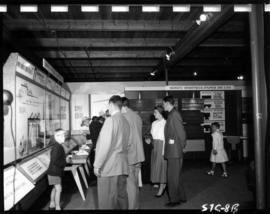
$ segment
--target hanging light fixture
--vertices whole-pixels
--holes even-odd
[[[154,68],[152,72],[150,72],[150,74],[151,76],[155,76],[158,71],[158,68]]]
[[[165,57],[166,55],[166,60],[169,61],[170,61],[172,56],[176,54],[175,53],[172,47],[168,47],[170,48],[167,48],[167,51]]]
[[[198,25],[202,25],[200,24],[207,21],[210,19],[210,15],[205,13],[202,13],[199,18],[199,19],[196,20],[196,22]]]

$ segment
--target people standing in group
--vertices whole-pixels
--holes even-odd
[[[94,170],[95,174],[98,178],[98,199],[99,209],[128,209],[127,181],[128,171],[128,145],[130,133],[129,125],[127,121],[121,112],[122,104],[122,100],[120,96],[115,95],[110,98],[109,103],[109,111],[111,116],[106,119],[100,133],[96,146],[96,152],[94,166]]]
[[[164,132],[165,138],[165,145],[164,158],[167,159],[168,164],[167,167],[167,180],[169,201],[165,206],[172,207],[178,205],[181,203],[186,202],[186,196],[185,191],[183,186],[183,182],[181,174],[183,162],[183,157],[186,144],[186,133],[183,125],[183,121],[181,116],[179,112],[175,109],[174,104],[174,96],[166,96],[163,100],[163,106],[165,110],[169,112]]]
[[[91,147],[90,156],[90,162],[92,166],[94,166],[93,165],[95,158],[96,143],[102,127],[104,123],[100,122],[102,120],[98,117],[94,116],[92,118],[92,121],[89,126],[90,135],[89,139],[92,145]]]
[[[129,108],[129,102],[128,98],[124,97],[122,97],[122,104],[123,102],[122,112],[127,121],[128,121],[130,129],[130,134],[128,144],[128,159],[129,171],[129,175],[127,179],[127,189],[129,204],[129,209],[139,209],[139,173],[141,169],[141,163],[145,161],[145,157],[144,152],[142,138],[142,121],[139,115]]]
[[[220,124],[217,122],[215,122],[211,124],[212,134],[212,149],[210,157],[210,161],[212,162],[212,166],[211,170],[207,172],[207,174],[213,176],[216,164],[219,163],[222,165],[223,173],[221,176],[224,178],[228,178],[228,176],[226,168],[226,162],[228,161],[228,157],[226,152],[224,148],[223,135],[221,131],[220,130]]]
[[[61,201],[62,183],[62,178],[65,166],[66,166],[66,156],[64,148],[62,144],[65,142],[65,131],[62,129],[56,129],[52,138],[50,142],[51,145],[53,145],[51,150],[50,157],[50,161],[49,166],[47,172],[49,186],[53,186],[50,196],[50,199],[49,210],[61,210],[60,201]]]
[[[153,140],[152,142],[153,146],[151,157],[151,182],[155,184],[159,184],[159,189],[156,195],[154,196],[159,197],[161,197],[165,192],[167,180],[167,160],[164,159],[164,145],[165,143],[164,132],[166,121],[166,115],[163,107],[161,106],[157,106],[154,110],[154,115],[156,119],[152,124],[151,127],[151,133]]]

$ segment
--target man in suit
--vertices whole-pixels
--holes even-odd
[[[97,140],[100,132],[103,125],[103,123],[101,123],[99,118],[95,116],[93,118],[92,116],[92,121],[89,126],[90,135],[89,138],[91,140],[92,146],[90,154],[90,161],[92,167],[94,162],[95,156],[95,152]]]
[[[168,160],[168,166],[167,170],[168,176],[167,175],[168,181],[168,188],[169,202],[165,205],[171,207],[178,205],[182,202],[186,202],[186,197],[181,176],[181,172],[183,161],[183,156],[184,152],[183,151],[186,145],[186,133],[184,129],[183,122],[182,118],[179,112],[175,109],[174,104],[174,98],[171,96],[166,96],[163,100],[163,106],[165,110],[169,112],[164,132],[165,138],[165,147],[164,158]]]
[[[121,113],[122,101],[120,96],[115,95],[110,98],[109,103],[109,109],[111,117],[108,117],[105,121],[100,133],[97,143],[96,148],[96,152],[94,166],[94,172],[98,179],[98,197],[99,209],[128,209],[127,181],[128,171],[128,144],[130,128],[128,123],[124,116]]]
[[[129,108],[129,102],[128,98],[124,97],[122,97],[123,106],[122,111],[123,114],[127,120],[129,124],[130,128],[130,135],[128,143],[128,159],[129,171],[129,175],[127,179],[127,189],[129,204],[129,209],[139,209],[139,173],[141,169],[141,163],[146,160],[145,159],[142,138],[142,121],[138,114],[133,111],[133,110]]]

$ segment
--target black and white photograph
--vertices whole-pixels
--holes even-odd
[[[0,23],[1,33],[0,42],[3,103],[2,107],[3,115],[1,133],[2,138],[1,155],[1,175],[2,183],[1,212],[81,212],[99,210],[135,210],[143,213],[152,210],[205,213],[262,213],[270,210],[270,18],[270,0],[264,0],[230,0],[126,1],[79,1],[73,0],[30,1],[2,0],[0,4]]]

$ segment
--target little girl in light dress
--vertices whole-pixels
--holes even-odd
[[[226,170],[226,166],[225,162],[229,161],[228,160],[228,157],[226,152],[224,148],[223,136],[222,131],[221,133],[219,129],[220,127],[219,123],[215,122],[211,124],[212,132],[212,150],[210,158],[210,160],[212,163],[212,168],[211,170],[207,172],[207,174],[213,176],[214,174],[214,170],[217,163],[221,163],[223,171],[223,173],[221,176],[224,178],[228,178],[228,175]]]

